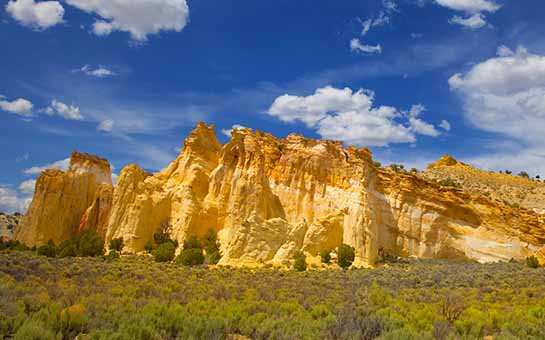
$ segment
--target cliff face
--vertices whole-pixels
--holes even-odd
[[[65,172],[55,169],[46,170],[38,178],[33,199],[26,214],[22,219],[15,233],[15,239],[20,241],[30,246],[44,244],[51,240],[58,244],[74,235],[79,229],[82,216],[93,202],[98,190],[102,186],[107,186],[112,190],[111,174],[109,162],[92,155],[74,152],[71,158],[69,169]]]
[[[123,237],[127,251],[140,252],[158,229],[167,227],[171,237],[181,242],[191,235],[202,235],[210,229],[217,230],[223,254],[220,264],[251,265],[266,263],[279,263],[292,258],[296,250],[303,250],[313,259],[324,249],[332,249],[344,243],[356,248],[356,266],[373,265],[381,252],[430,258],[472,258],[483,262],[521,258],[538,251],[545,242],[545,222],[542,215],[528,209],[517,209],[477,192],[441,186],[418,175],[375,168],[369,149],[346,148],[339,142],[311,140],[295,134],[280,140],[269,134],[245,129],[233,131],[231,141],[221,146],[212,128],[200,123],[185,141],[183,151],[165,170],[151,175],[135,165],[130,165],[122,170],[114,190],[104,184],[80,193],[78,211],[70,214],[57,212],[63,207],[57,194],[46,199],[47,187],[36,191],[35,201],[40,211],[32,205],[25,219],[31,221],[61,215],[67,223],[56,222],[57,229],[48,233],[66,235],[76,230],[96,227],[105,237],[107,243],[111,238]],[[20,234],[32,241],[47,241],[35,224],[27,222]],[[54,175],[62,182],[71,176],[91,176],[92,171],[83,170]],[[52,176],[48,170],[37,184],[49,187],[55,181],[47,179]],[[64,185],[59,191],[71,195],[73,185]]]

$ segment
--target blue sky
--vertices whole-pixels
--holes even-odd
[[[263,130],[282,138],[294,131],[312,138],[340,139],[347,144],[370,147],[378,160],[386,164],[394,162],[421,168],[446,153],[488,170],[507,169],[545,175],[545,23],[545,3],[540,0],[344,0],[215,1],[207,0],[67,0],[63,1],[3,0],[0,7],[0,39],[3,47],[0,56],[0,117],[1,127],[0,211],[25,210],[39,171],[49,166],[65,168],[72,149],[91,153],[110,159],[116,174],[126,165],[134,162],[151,171],[158,171],[175,158],[184,139],[198,120],[215,125],[220,141],[227,142],[230,127],[237,125]]]

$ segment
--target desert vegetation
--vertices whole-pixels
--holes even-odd
[[[412,260],[402,259],[376,269],[285,270],[270,268],[250,269],[209,266],[186,267],[171,263],[155,262],[151,256],[127,256],[107,261],[108,256],[55,258],[37,255],[34,251],[6,250],[0,252],[0,338],[29,339],[235,339],[481,339],[489,335],[496,339],[545,339],[545,270],[529,268],[522,261],[482,265],[474,262],[457,262]]]

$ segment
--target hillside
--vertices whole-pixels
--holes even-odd
[[[14,234],[15,230],[19,223],[21,218],[21,215],[17,213],[13,214],[7,214],[0,211],[0,239],[12,239]]]
[[[539,213],[545,214],[545,183],[536,180],[518,176],[485,171],[472,167],[456,160],[450,156],[445,155],[438,161],[429,165],[421,174],[425,178],[439,181],[452,180],[464,190],[466,191],[484,195],[499,203],[502,202],[516,207],[518,206],[533,210]]]

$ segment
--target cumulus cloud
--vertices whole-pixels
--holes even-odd
[[[238,129],[244,129],[247,127],[238,124],[234,124],[231,128],[232,129],[222,129],[221,131],[225,136],[229,137],[233,136],[231,134],[233,130]]]
[[[101,122],[100,123],[97,128],[98,131],[106,132],[110,132],[113,130],[115,123],[114,121],[110,119],[106,119]]]
[[[491,0],[436,0],[436,3],[444,7],[457,11],[463,12],[467,15],[465,18],[457,15],[453,17],[448,22],[452,24],[457,24],[470,29],[476,29],[484,27],[487,23],[486,18],[481,12],[487,12],[494,13],[502,7]]]
[[[23,196],[19,195],[16,191],[4,186],[0,186],[0,211],[9,213],[18,212],[23,213],[27,210],[32,198],[27,196]]]
[[[12,101],[6,100],[4,96],[0,96],[0,109],[6,112],[13,113],[25,117],[31,117],[32,115],[33,104],[29,101],[25,99],[21,98]]]
[[[416,134],[439,135],[433,126],[416,117],[425,109],[420,105],[413,106],[410,111],[403,111],[387,106],[373,107],[374,91],[361,89],[354,93],[350,88],[339,89],[329,86],[315,90],[315,94],[305,97],[294,96],[286,94],[277,98],[266,113],[285,122],[302,121],[307,127],[315,129],[323,138],[328,139],[340,140],[350,144],[372,146],[385,146],[392,143],[412,143],[416,141]]]
[[[43,30],[63,22],[64,10],[63,6],[57,1],[48,1],[36,2],[33,0],[10,0],[6,6],[6,11],[17,21],[23,25],[34,28],[39,30]]]
[[[68,105],[62,102],[55,100],[53,100],[49,106],[43,110],[47,115],[54,116],[59,116],[65,119],[72,120],[82,120],[84,119],[80,112],[80,108],[72,105]]]
[[[115,74],[115,73],[105,67],[99,65],[97,68],[93,68],[89,65],[85,65],[79,69],[78,69],[73,72],[80,72],[85,74],[86,75],[101,78],[103,78],[116,75]]]
[[[19,185],[19,191],[20,191],[25,194],[33,194],[35,189],[36,181],[35,179],[30,179],[23,182]]]
[[[481,13],[477,13],[469,17],[465,18],[464,18],[460,16],[456,16],[452,17],[449,21],[449,23],[453,24],[457,24],[470,29],[478,29],[484,27],[487,23],[485,16]]]
[[[520,47],[514,52],[503,46],[498,49],[498,56],[475,65],[465,74],[457,73],[449,79],[450,88],[459,94],[463,100],[465,115],[473,124],[481,129],[492,132],[497,132],[533,144],[537,143],[541,144],[545,143],[545,88],[545,56],[529,53],[525,48]]]
[[[365,53],[371,53],[369,54],[375,53],[379,54],[382,53],[382,47],[379,45],[374,46],[372,45],[362,44],[360,40],[357,38],[353,38],[350,43],[350,47],[352,51],[360,52]]]
[[[187,25],[189,18],[189,10],[186,0],[65,0],[68,4],[86,12],[91,13],[100,17],[93,25],[93,32],[98,35],[108,35],[114,31],[121,31],[128,32],[135,41],[146,41],[149,34],[156,34],[162,31],[174,31],[179,32]]]
[[[48,169],[52,169],[54,168],[59,169],[65,171],[68,169],[70,162],[70,157],[65,159],[39,166],[35,166],[24,170],[23,173],[27,175],[38,175],[42,172]]]
[[[545,171],[545,147],[545,133],[545,67],[545,56],[531,53],[521,46],[515,52],[502,45],[498,50],[498,55],[473,66],[465,73],[459,73],[452,76],[449,80],[450,88],[459,95],[463,102],[464,114],[473,125],[482,130],[499,134],[521,145],[519,148],[492,156],[479,157],[480,164],[494,166],[494,159],[504,162],[511,161],[502,165],[517,163],[517,155],[524,156],[525,162],[534,167],[541,162],[541,171]]]

